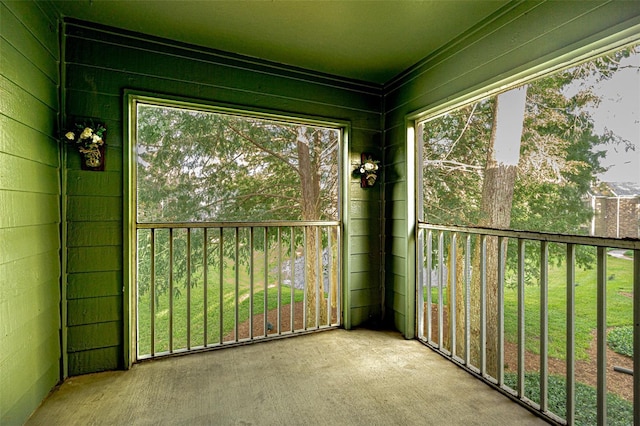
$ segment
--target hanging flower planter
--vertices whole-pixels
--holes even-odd
[[[105,161],[106,145],[105,141],[106,135],[106,129],[103,123],[94,122],[93,119],[85,122],[76,123],[73,128],[65,133],[63,140],[76,148],[81,156],[81,170],[103,171],[105,167]]]
[[[377,180],[379,171],[379,167],[380,161],[374,160],[371,155],[366,153],[361,153],[361,163],[358,167],[354,172],[354,175],[359,176],[361,180],[361,188],[373,187]]]

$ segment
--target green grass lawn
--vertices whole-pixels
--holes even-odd
[[[607,256],[607,328],[631,325],[633,320],[632,299],[629,295],[633,292],[633,265],[631,261]],[[592,332],[596,329],[596,272],[595,268],[586,270],[576,268],[575,309],[576,313],[575,328],[576,355],[577,359],[586,359],[586,352],[593,338]],[[562,264],[549,266],[548,295],[548,310],[549,356],[561,359],[565,358],[566,342],[566,266]],[[530,284],[525,286],[525,323],[526,349],[539,354],[540,316],[540,287],[535,279],[536,284]],[[511,342],[517,342],[517,291],[515,287],[506,287],[505,292],[505,338]],[[431,288],[432,304],[438,304],[438,288]],[[443,288],[443,304],[448,304],[448,289]],[[424,296],[426,302],[427,289],[425,289]]]
[[[176,284],[174,291],[173,306],[173,350],[187,348],[187,324],[190,325],[190,347],[204,345],[204,317],[207,316],[207,344],[220,342],[220,287],[218,270],[211,269],[207,287],[207,306],[205,310],[205,298],[203,281],[197,273],[192,278],[192,287],[188,293],[184,284]],[[255,270],[255,275],[262,278],[261,282],[254,276],[253,299],[250,298],[250,277],[246,271],[240,271],[238,278],[238,323],[248,320],[250,313],[250,302],[253,300],[253,315],[264,313],[264,279],[262,270]],[[236,294],[235,271],[225,268],[223,276],[222,301],[222,336],[233,330],[235,326],[235,310]],[[157,296],[155,312],[155,353],[169,351],[169,331],[170,327],[169,306],[169,294],[166,292]],[[151,328],[150,295],[148,291],[138,296],[138,355],[150,354],[151,349]],[[278,287],[267,288],[267,310],[277,309],[278,304]],[[291,290],[289,286],[281,285],[281,305],[291,304]],[[294,290],[294,302],[304,301],[304,291]],[[274,285],[278,276],[269,276],[269,284]],[[188,316],[188,306],[190,311]]]
[[[632,324],[633,318],[632,300],[629,296],[633,290],[633,265],[631,261],[607,256],[607,327],[615,327]],[[575,333],[576,355],[577,359],[584,359],[588,356],[586,352],[593,339],[593,332],[596,327],[597,303],[596,269],[584,270],[576,268],[575,307]],[[564,359],[566,350],[566,270],[564,265],[549,267],[548,308],[549,357]],[[525,291],[525,323],[526,349],[539,354],[540,314],[540,289],[538,285],[527,285]],[[517,342],[517,289],[508,287],[505,291],[505,338],[512,342]]]

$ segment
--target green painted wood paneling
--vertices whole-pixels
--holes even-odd
[[[89,173],[78,170],[69,170],[67,174],[67,190],[75,196],[100,196],[119,197],[122,193],[122,174],[117,171],[112,172],[108,171],[100,173]],[[110,160],[114,160],[108,155],[112,152],[108,152],[104,156]],[[76,156],[80,159],[80,154]]]
[[[100,222],[88,222],[72,222],[69,226],[68,231],[69,235],[67,247],[73,247],[104,246],[122,246],[122,232],[121,234],[122,225],[122,221]]]
[[[117,346],[95,349],[70,353],[69,358],[70,369],[68,373],[72,376],[90,373],[98,371],[112,370],[122,368],[122,364],[118,363],[118,359],[121,358],[122,347]]]
[[[406,289],[406,295],[415,294],[414,265],[409,264],[414,248],[407,232],[414,224],[402,222],[413,215],[407,210],[415,195],[408,193],[410,187],[403,183],[416,179],[408,174],[407,159],[412,156],[406,152],[405,118],[417,111],[452,104],[462,97],[476,96],[488,90],[497,89],[512,81],[580,56],[591,54],[612,44],[628,41],[640,31],[640,9],[637,2],[628,1],[614,2],[605,1],[573,2],[542,1],[538,2],[511,2],[501,11],[440,49],[386,85],[384,89],[385,105],[385,139],[384,143],[385,165],[384,251],[385,255],[385,282],[397,288],[398,279]],[[409,337],[413,332],[415,319],[407,315],[412,308],[387,287],[386,296],[387,312],[391,312],[397,328]]]
[[[107,322],[70,326],[68,329],[69,338],[68,351],[74,352],[118,346],[122,343],[122,321]],[[72,363],[71,358],[69,361],[71,369]],[[114,362],[118,364],[116,359]]]
[[[57,17],[48,9],[42,9],[37,2],[0,1],[0,349],[0,425],[22,424],[61,378],[60,361],[60,245],[60,170],[56,130],[59,108],[58,96],[59,74],[59,47]]]
[[[76,196],[70,192],[68,202],[68,215],[67,219],[71,222],[80,221],[90,222],[111,221],[120,221],[122,218],[122,197]],[[92,172],[83,172],[87,174]]]
[[[283,66],[168,41],[112,29],[105,29],[69,19],[66,26],[66,53],[65,112],[68,117],[96,117],[105,121],[108,131],[107,173],[81,172],[78,156],[69,151],[67,165],[67,200],[68,240],[67,257],[70,324],[83,323],[69,328],[69,372],[75,374],[121,366],[126,344],[123,329],[127,320],[127,311],[116,311],[114,303],[126,304],[121,288],[129,284],[122,282],[123,252],[122,146],[129,146],[122,138],[123,90],[132,89],[242,108],[345,121],[351,123],[350,144],[358,150],[350,152],[349,159],[359,160],[361,151],[378,152],[380,148],[382,107],[380,87],[356,83],[295,70]],[[345,315],[353,326],[380,313],[381,239],[381,192],[379,188],[363,191],[354,177],[345,199],[350,216],[346,224],[345,249],[349,257],[344,273],[368,273],[369,279],[358,284],[357,305],[345,306]],[[100,309],[106,303],[110,306],[106,314],[90,314],[91,309]],[[351,221],[357,221],[355,238],[351,238]],[[352,292],[346,279],[347,292]]]
[[[0,169],[4,170],[0,178],[0,190],[7,190],[36,193],[51,194],[57,194],[59,191],[59,185],[58,172],[57,168],[49,166],[44,166],[40,163],[35,162],[29,159],[25,159],[8,155],[2,155],[0,158]]]
[[[0,263],[9,263],[24,258],[32,257],[41,253],[46,253],[59,244],[59,233],[58,224],[48,224],[15,228],[0,228]]]
[[[57,62],[59,54],[56,17],[46,14],[35,4],[22,4],[18,1],[3,1],[0,5],[0,26],[4,40],[11,45],[26,58],[33,63],[56,85],[58,81],[58,66]]]
[[[57,167],[58,163],[58,143],[52,139],[52,133],[45,133],[45,129],[38,130],[30,127],[11,118],[0,114],[0,152],[26,159],[43,164]]]
[[[67,267],[70,274],[77,273],[111,271],[122,270],[122,248],[119,246],[93,246],[89,247],[68,247],[68,263]]]
[[[59,194],[42,194],[25,192],[7,191],[0,191],[0,217],[2,220],[0,223],[0,228],[19,227],[58,222],[58,217],[51,214],[51,213],[59,210]]]
[[[68,287],[67,292],[67,300],[89,298],[109,296],[122,296],[122,275],[120,271],[104,271],[100,272],[78,273],[69,275],[67,282]]]
[[[122,318],[122,302],[120,294],[115,296],[87,298],[79,299],[70,299],[68,302],[68,318],[67,323],[69,327],[73,326],[117,321]]]

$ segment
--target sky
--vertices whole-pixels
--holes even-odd
[[[621,66],[632,66],[620,70],[609,80],[599,83],[594,89],[595,93],[601,96],[602,100],[598,108],[593,111],[596,133],[602,133],[607,128],[623,138],[629,141],[635,146],[635,150],[625,151],[624,146],[601,146],[597,149],[607,149],[607,157],[600,162],[604,166],[610,166],[608,171],[598,176],[601,181],[616,182],[635,182],[640,184],[640,48],[636,48],[636,54],[622,60]]]

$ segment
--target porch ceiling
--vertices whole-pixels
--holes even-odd
[[[344,77],[379,84],[383,84],[483,20],[507,4],[509,0],[405,1],[291,1],[277,0],[269,1],[237,0],[233,1],[151,0],[126,1],[102,0],[51,0],[63,16],[94,22],[202,46],[259,58]]]

